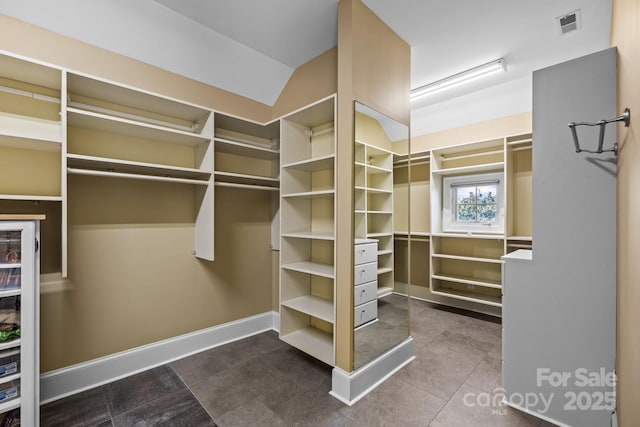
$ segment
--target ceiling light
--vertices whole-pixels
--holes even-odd
[[[428,95],[466,83],[470,81],[496,73],[506,71],[506,63],[503,58],[484,64],[456,74],[411,90],[411,101],[422,97]]]

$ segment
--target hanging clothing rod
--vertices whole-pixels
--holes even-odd
[[[60,104],[60,99],[55,97],[40,94],[33,92],[15,88],[4,86],[0,86],[0,92],[3,92],[35,99],[37,100]]]
[[[192,179],[169,177],[150,175],[146,175],[126,173],[107,171],[102,171],[67,167],[67,172],[71,174],[94,176],[134,179],[156,181],[201,185],[208,185],[208,181],[204,181]]]
[[[603,149],[604,138],[605,134],[605,128],[607,124],[621,121],[624,122],[625,127],[629,127],[630,121],[630,109],[625,107],[623,114],[613,119],[603,119],[597,122],[570,122],[568,125],[571,131],[576,151],[576,153],[585,152],[595,154],[599,154],[605,152],[613,152],[617,156],[617,143],[614,143],[613,147],[609,149]],[[577,134],[576,126],[598,126],[600,127],[597,150],[588,150],[581,148]]]
[[[503,152],[502,148],[498,150],[489,151],[478,153],[474,153],[455,156],[445,157],[445,155],[441,155],[442,161],[446,161],[462,159],[477,157],[486,156],[495,154],[499,154],[503,153]]]

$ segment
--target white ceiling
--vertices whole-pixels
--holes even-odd
[[[0,1],[0,13],[11,16],[242,95],[269,105],[273,104],[295,68],[337,44],[337,0],[57,0],[23,0],[19,1]],[[416,135],[458,125],[531,110],[531,71],[609,47],[611,11],[611,0],[362,0],[366,5],[412,46],[412,88],[502,57],[507,61],[507,73],[418,101],[412,105],[412,134]],[[560,35],[554,18],[581,8],[582,29],[566,35]]]

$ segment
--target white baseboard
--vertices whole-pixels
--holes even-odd
[[[415,359],[414,352],[414,340],[410,337],[401,343],[367,364],[356,370],[349,373],[335,366],[332,372],[332,386],[331,395],[349,406],[353,405],[407,364]]]
[[[275,312],[266,312],[261,314],[241,319],[198,331],[128,350],[42,374],[40,378],[40,394],[41,404],[45,404],[152,368],[215,347],[269,330],[279,330],[279,314]]]
[[[513,404],[506,399],[503,399],[502,402],[506,405],[510,407],[533,416],[554,425],[561,427],[571,427],[571,426],[551,418],[547,416],[530,410],[520,405]]]

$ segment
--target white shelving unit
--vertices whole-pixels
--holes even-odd
[[[429,247],[429,290],[431,295],[442,297],[438,302],[453,300],[476,304],[464,308],[489,307],[485,312],[500,315],[502,289],[502,255],[524,246],[531,246],[532,236],[519,234],[523,232],[530,233],[530,203],[523,199],[531,195],[530,178],[531,159],[525,151],[530,149],[532,141],[531,134],[526,134],[432,150],[428,157],[430,162],[430,183],[431,229]],[[443,214],[443,179],[449,177],[469,176],[472,181],[475,174],[504,171],[504,233],[458,232],[445,232]],[[519,223],[515,216],[523,217]]]
[[[198,206],[194,220],[196,229],[194,247],[194,256],[211,261],[214,257],[213,229],[214,225],[214,150],[213,145],[214,115],[210,110],[114,83],[74,73],[66,73],[67,98],[63,109],[65,113],[67,126],[66,150],[63,163],[69,175],[85,175],[111,179],[145,180],[186,185],[185,191],[195,191]],[[63,276],[66,276],[66,223],[63,223]],[[63,197],[63,211],[66,211],[66,201]]]
[[[8,334],[0,339],[0,365],[3,369],[0,375],[0,422],[19,413],[18,417],[22,425],[29,426],[39,425],[39,283],[39,221],[44,216],[0,215],[0,306],[5,316],[9,318],[5,326],[13,323],[16,334]]]
[[[394,152],[380,147],[368,142],[356,139],[355,144],[355,239],[374,239],[378,241],[378,298],[391,294],[394,290],[394,263],[393,252],[394,248],[393,231],[394,224],[393,215],[393,170]]]
[[[280,339],[333,367],[335,363],[334,321],[335,317],[335,134],[333,129],[335,120],[335,98],[331,97],[300,110],[281,120],[280,214],[281,222],[280,263]]]
[[[264,125],[216,112],[215,117],[216,128],[214,141],[215,145],[215,185],[277,192],[279,188],[279,132],[279,125],[277,121]]]

